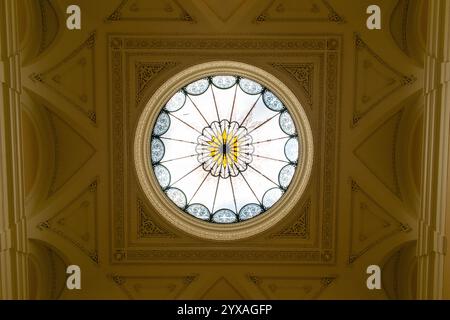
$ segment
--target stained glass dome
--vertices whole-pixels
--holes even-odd
[[[154,175],[166,197],[176,205],[182,213],[206,222],[218,224],[232,224],[254,219],[264,214],[280,200],[288,189],[301,160],[302,148],[296,126],[286,105],[278,98],[276,94],[256,81],[241,76],[217,74],[201,78],[181,88],[162,105],[152,130],[148,163],[153,170]]]

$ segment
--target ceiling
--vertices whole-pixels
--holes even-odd
[[[414,297],[416,264],[414,257],[417,228],[421,149],[423,55],[426,1],[416,0],[382,1],[382,30],[367,30],[365,10],[372,2],[364,0],[350,4],[343,0],[266,0],[262,1],[164,0],[77,1],[82,11],[82,30],[65,29],[65,8],[74,1],[29,0],[21,2],[23,141],[25,168],[26,207],[30,245],[30,281],[33,298],[90,299],[100,298],[123,299],[181,298],[208,299],[323,299],[336,298],[393,299]],[[211,60],[235,60],[255,65],[275,75],[293,91],[304,107],[312,127],[315,149],[313,173],[307,189],[286,219],[267,231],[249,239],[229,242],[217,242],[197,239],[168,224],[139,189],[133,161],[133,140],[136,123],[145,104],[157,88],[169,78],[189,66]],[[82,291],[64,289],[65,265],[76,264],[82,268]],[[374,263],[383,268],[383,290],[366,290],[366,268]]]

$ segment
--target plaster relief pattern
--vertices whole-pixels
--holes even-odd
[[[124,263],[134,261],[221,261],[225,260],[248,261],[295,261],[309,263],[333,263],[335,257],[334,252],[335,205],[334,190],[336,148],[337,94],[339,79],[339,63],[340,38],[309,37],[285,40],[271,39],[256,40],[244,39],[198,39],[189,41],[182,39],[177,40],[113,35],[109,39],[112,105],[112,151],[114,155],[113,162],[113,230],[114,247],[111,256],[117,262]],[[277,244],[277,250],[268,250],[262,239],[253,241],[251,250],[246,250],[246,242],[232,243],[232,250],[209,250],[206,243],[197,243],[181,234],[170,249],[162,243],[158,245],[153,241],[150,248],[146,248],[145,242],[140,241],[133,244],[126,226],[137,219],[127,214],[127,200],[131,195],[123,190],[133,190],[137,182],[128,172],[133,168],[123,162],[129,151],[129,142],[125,138],[129,136],[128,128],[134,126],[128,117],[130,111],[123,113],[123,97],[135,95],[128,90],[140,85],[129,85],[124,82],[123,74],[127,74],[140,60],[147,59],[147,52],[154,49],[167,51],[172,61],[181,56],[196,56],[197,64],[199,49],[205,60],[219,50],[227,50],[231,53],[238,48],[240,57],[257,52],[271,64],[278,67],[296,82],[302,84],[301,90],[307,89],[312,91],[312,72],[326,81],[326,85],[315,90],[324,89],[322,100],[313,102],[316,108],[315,122],[320,123],[327,128],[324,135],[315,137],[318,146],[323,139],[324,146],[323,153],[319,155],[317,161],[323,161],[325,168],[322,172],[316,163],[314,189],[317,193],[317,197],[323,202],[323,211],[313,211],[321,216],[320,223],[313,231],[316,242],[307,246],[302,245],[296,250],[288,250],[283,240]],[[306,63],[298,62],[292,64],[283,62],[283,56],[290,57],[292,53],[297,56],[313,57],[322,63],[312,66]],[[305,239],[307,232],[301,230],[302,226],[298,225],[291,230],[298,230],[295,238],[292,233],[290,238]],[[161,83],[166,70],[157,68],[158,72],[157,82]],[[327,186],[323,193],[317,188],[319,179]],[[164,63],[161,57],[155,56],[156,64]],[[127,187],[123,183],[125,175],[130,177]],[[155,214],[151,208],[147,216]],[[178,235],[179,231],[171,231]],[[179,53],[173,53],[174,48]],[[284,228],[289,231],[289,225]]]
[[[63,97],[67,102],[81,112],[95,125],[97,121],[96,117],[95,94],[95,75],[94,71],[95,61],[94,57],[95,43],[95,33],[92,33],[84,43],[53,67],[43,72],[31,74],[31,79],[36,82],[41,83],[47,86]]]
[[[400,221],[393,214],[388,212],[384,209],[363,190],[354,180],[351,181],[352,199],[352,207],[351,218],[352,216],[351,229],[350,252],[348,263],[352,263],[375,246],[384,240],[398,233],[411,231],[411,229],[407,224]]]
[[[404,75],[389,65],[383,60],[357,35],[355,35],[356,60],[355,61],[355,94],[354,98],[355,104],[353,113],[352,126],[357,126],[360,120],[389,96],[394,92],[403,86],[411,85],[416,79],[413,75]]]
[[[191,23],[195,23],[194,18],[185,10],[180,1],[176,0],[171,0],[167,1],[163,0],[152,0],[151,2],[144,0],[122,0],[117,8],[107,17],[106,21],[140,20],[149,21],[182,21]]]
[[[40,223],[37,227],[42,231],[48,230],[58,235],[75,246],[88,256],[95,264],[99,264],[98,254],[97,231],[97,181],[94,181],[84,190],[70,203],[66,207],[49,219]]]
[[[324,277],[268,277],[252,275],[248,275],[248,279],[259,289],[266,299],[274,300],[283,299],[307,300],[318,299],[322,292],[331,286],[336,277],[332,276]]]

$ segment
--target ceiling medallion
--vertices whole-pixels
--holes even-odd
[[[311,171],[313,146],[310,126],[302,107],[292,92],[278,80],[261,69],[237,62],[211,62],[189,68],[167,81],[150,99],[139,120],[135,138],[135,160],[138,177],[145,193],[161,215],[180,229],[197,237],[220,240],[233,240],[251,236],[265,230],[285,216],[300,198],[307,183]]]

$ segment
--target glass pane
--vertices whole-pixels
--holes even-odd
[[[213,84],[219,88],[223,89],[227,89],[233,87],[236,82],[236,77],[234,76],[214,76],[216,77],[212,77],[212,80]]]
[[[260,214],[263,210],[263,209],[260,205],[256,204],[248,204],[242,208],[239,213],[239,219],[242,220],[247,220],[252,218]]]
[[[250,94],[258,94],[262,92],[263,88],[263,86],[258,83],[246,78],[241,78],[239,82],[239,84],[241,88],[245,93]]]
[[[263,95],[263,100],[265,104],[267,107],[268,108],[274,111],[280,111],[284,109],[284,106],[282,102],[270,91],[265,91]]]
[[[185,95],[182,91],[179,91],[173,95],[169,100],[166,105],[165,108],[167,111],[172,112],[180,109],[184,104],[186,100],[186,96]]]
[[[263,199],[263,206],[267,209],[271,207],[280,199],[283,194],[282,190],[278,188],[274,188],[269,190],[264,194]]]
[[[217,223],[232,223],[237,221],[237,217],[236,216],[232,211],[225,209],[224,209],[216,212],[213,216],[212,220]]]
[[[210,218],[210,213],[208,209],[208,208],[201,204],[191,204],[186,210],[186,212],[199,219],[204,220],[209,220]]]
[[[285,152],[286,158],[292,162],[296,162],[298,159],[299,147],[297,138],[290,138],[286,143],[285,148]]]
[[[182,191],[178,189],[174,188],[171,188],[165,191],[167,195],[178,207],[183,208],[186,206],[186,197]]]
[[[164,112],[163,112],[158,116],[153,132],[153,134],[158,136],[162,135],[167,132],[170,126],[170,118],[168,114]]]
[[[209,223],[229,224],[256,218],[276,203],[292,181],[301,149],[294,121],[286,108],[276,95],[257,82],[233,75],[213,75],[193,82],[185,87],[188,96],[181,89],[164,105],[165,111],[160,113],[154,124],[149,165],[153,164],[156,179],[170,200],[182,209],[184,213]]]
[[[295,126],[292,118],[288,112],[286,111],[284,111],[280,116],[279,122],[280,126],[283,131],[284,132],[289,135],[294,135],[296,132]]]
[[[170,184],[171,176],[170,178],[170,173],[167,168],[162,165],[158,165],[154,167],[154,169],[155,175],[160,185],[163,189],[167,188]]]
[[[209,80],[207,79],[201,79],[196,81],[191,83],[192,84],[187,85],[185,89],[187,93],[194,95],[199,95],[205,92],[209,85]]]
[[[280,186],[286,189],[288,189],[287,188],[291,182],[292,179],[295,172],[295,166],[289,164],[282,168],[280,172],[279,173],[279,182]]]
[[[153,163],[158,163],[164,156],[165,150],[163,142],[158,138],[154,138],[152,141],[151,146],[151,158]]]

